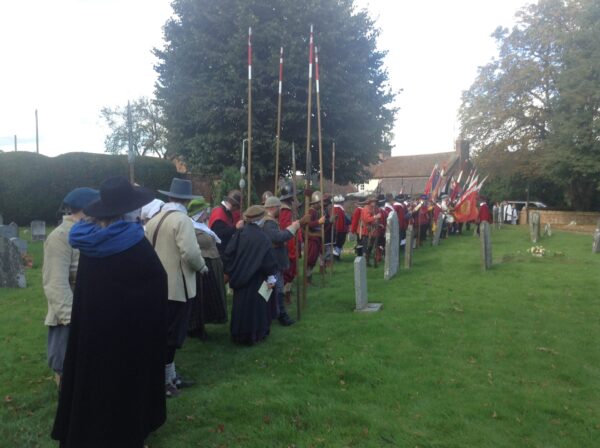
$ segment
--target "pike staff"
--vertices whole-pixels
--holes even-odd
[[[309,53],[308,93],[307,120],[306,158],[305,185],[305,213],[308,213],[310,205],[310,177],[311,165],[310,161],[311,141],[311,122],[312,100],[312,76],[313,54],[314,49],[313,24],[310,28]],[[309,244],[308,227],[306,225],[304,237],[304,249],[303,272],[303,284],[302,301],[304,305],[306,302],[307,279],[308,261],[308,246]]]
[[[279,167],[280,138],[281,128],[281,120],[282,98],[282,91],[283,69],[283,52],[284,50],[282,46],[280,49],[279,70],[278,98],[277,124],[276,141],[276,147],[275,170],[275,183],[273,192],[275,196],[278,196]]]
[[[335,206],[332,205],[332,212],[331,214],[332,218],[331,233],[332,255],[332,261],[330,274],[333,275],[334,265],[333,252],[334,246],[335,248],[334,241],[334,233],[336,221]],[[334,196],[335,174],[335,140],[332,144],[332,160],[331,193],[332,201]]]
[[[248,127],[247,131],[248,149],[248,206],[252,205],[251,204],[252,178],[252,42],[252,28],[249,26],[248,35]]]
[[[316,88],[317,110],[318,141],[319,157],[320,188],[321,194],[320,206],[321,210],[321,216],[325,217],[324,204],[324,193],[323,170],[323,160],[322,137],[320,101],[319,74],[319,68],[318,47],[315,47],[315,82]],[[324,284],[324,277],[326,264],[325,255],[325,241],[324,243],[325,235],[325,224],[321,224],[321,257],[323,265],[321,271],[321,283]]]
[[[295,284],[296,282],[296,294],[297,316],[297,320],[299,321],[301,317],[300,287],[300,282],[298,272],[298,260],[300,256],[300,244],[299,231],[294,235],[295,241],[296,269]],[[294,220],[299,218],[297,198],[296,162],[295,145],[292,141],[292,191],[294,196],[292,208],[293,218]]]

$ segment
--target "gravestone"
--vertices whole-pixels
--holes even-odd
[[[3,217],[1,213],[0,216],[0,226],[3,225]]]
[[[405,268],[409,270],[412,265],[413,261],[414,239],[414,229],[412,224],[409,224],[406,232],[405,255]]]
[[[9,240],[19,249],[20,254],[22,255],[26,254],[28,249],[28,245],[27,241],[17,237],[14,237]]]
[[[388,280],[395,276],[399,268],[399,250],[400,246],[399,241],[400,237],[399,224],[396,212],[392,211],[388,216],[386,224],[386,230],[385,237],[386,235],[385,256],[384,275],[384,279]]]
[[[24,268],[22,258],[18,248],[8,239],[0,236],[0,287],[9,288],[26,288],[26,282]]]
[[[539,212],[532,212],[530,216],[530,236],[532,243],[536,244],[539,241],[540,237],[540,216]]]
[[[599,219],[597,226],[594,233],[593,242],[592,252],[595,253],[600,253],[600,221]]]
[[[441,237],[441,233],[443,228],[444,216],[442,213],[439,213],[438,219],[437,219],[435,231],[433,236],[432,245],[434,246],[438,246]]]
[[[482,268],[484,271],[490,269],[492,265],[492,251],[490,225],[487,221],[482,221],[480,225],[481,256]]]
[[[368,303],[367,276],[367,271],[366,260],[362,255],[362,246],[357,246],[357,256],[354,261],[354,275],[355,297],[356,306],[355,311],[358,312],[375,312],[380,310],[383,304],[379,303]]]
[[[32,241],[44,241],[46,237],[46,225],[45,221],[35,220],[32,221],[30,226],[31,230],[31,237]]]
[[[552,230],[551,225],[550,223],[546,223],[544,226],[544,236],[552,236]]]

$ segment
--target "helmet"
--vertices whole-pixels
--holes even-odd
[[[274,194],[270,191],[266,191],[262,194],[261,199],[261,203],[264,204],[265,204],[267,198],[274,196],[272,195]]]
[[[283,201],[288,199],[293,198],[294,194],[293,193],[293,185],[291,184],[285,184],[281,187],[280,192],[281,195],[279,199]]]
[[[311,206],[313,204],[320,203],[321,201],[322,195],[320,191],[316,191],[312,193],[310,202]]]

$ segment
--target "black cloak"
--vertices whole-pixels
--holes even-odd
[[[247,224],[233,235],[224,253],[224,268],[230,279],[229,284],[234,291],[231,321],[231,338],[236,342],[250,345],[264,339],[269,333],[270,321],[269,317],[268,304],[258,292],[262,282],[266,280],[269,275],[275,275],[277,271],[277,265],[270,240],[260,227],[254,224]],[[272,293],[270,300],[276,300]]]
[[[165,422],[166,414],[164,370],[167,328],[166,323],[168,290],[166,273],[158,257],[148,241],[144,238],[126,251],[101,258],[92,258],[81,253],[80,257],[73,303],[71,326],[65,361],[59,401],[52,437],[61,442],[61,448],[142,448],[145,437]]]

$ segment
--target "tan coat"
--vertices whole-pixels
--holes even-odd
[[[168,300],[183,302],[196,296],[196,284],[195,273],[205,268],[205,262],[196,238],[195,230],[191,220],[185,213],[178,211],[172,213],[162,222],[156,240],[155,249],[168,276]],[[163,210],[152,218],[146,225],[146,236],[152,245],[157,226],[167,211]],[[185,287],[187,287],[187,298],[185,292]]]
[[[65,325],[70,324],[73,296],[73,291],[71,286],[74,282],[79,260],[79,251],[70,246],[68,240],[69,233],[75,222],[71,216],[65,216],[62,223],[49,234],[44,244],[44,258],[42,271],[43,287],[48,303],[48,310],[45,321],[45,325],[50,326]]]

